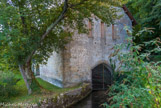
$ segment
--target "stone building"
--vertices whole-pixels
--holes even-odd
[[[127,36],[126,32],[124,29],[125,24],[127,26],[132,27],[132,24],[136,23],[135,21],[126,7],[123,7],[122,11],[117,14],[122,15],[124,16],[117,20],[115,25],[107,26],[98,19],[93,18],[93,23],[94,21],[93,27],[90,21],[88,22],[88,26],[91,31],[87,34],[78,34],[76,31],[72,38],[74,39],[71,42],[66,45],[66,49],[59,52],[60,53],[53,52],[53,54],[48,60],[47,64],[45,65],[41,65],[40,68],[40,77],[45,80],[57,86],[62,87],[68,87],[76,85],[82,82],[87,82],[94,83],[96,78],[97,79],[101,80],[100,84],[103,86],[105,85],[101,83],[103,83],[110,84],[112,72],[109,61],[109,55],[113,52],[112,47],[119,43],[124,43]],[[102,73],[102,76],[97,75],[100,74]],[[98,84],[94,85],[92,86],[98,86],[96,85]]]

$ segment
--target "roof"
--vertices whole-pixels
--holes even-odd
[[[137,24],[137,22],[131,13],[126,6],[127,5],[123,5],[123,7],[122,7],[125,12],[128,16],[132,22],[132,26],[138,25]]]

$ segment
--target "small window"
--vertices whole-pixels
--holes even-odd
[[[112,26],[112,38],[113,40],[120,39],[120,38],[118,34],[118,31],[117,28],[118,30],[117,26],[113,25]]]
[[[115,28],[114,24],[113,23],[112,26],[112,39],[115,40],[116,40],[115,31],[116,33]]]
[[[105,36],[105,29],[104,24],[105,23],[101,22],[101,37],[104,38]]]
[[[92,22],[90,21],[88,22],[88,26],[89,32],[88,37],[92,37]]]

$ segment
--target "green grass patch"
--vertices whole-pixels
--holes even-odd
[[[36,103],[41,99],[43,99],[53,97],[61,93],[68,91],[73,90],[80,87],[80,85],[74,87],[68,88],[60,88],[53,85],[45,81],[40,78],[36,78],[40,85],[44,88],[44,92],[43,93],[39,93],[30,95],[27,94],[27,89],[24,81],[20,75],[15,76],[21,80],[16,84],[16,89],[18,90],[19,94],[16,96],[9,99],[8,98],[8,102],[13,103]]]

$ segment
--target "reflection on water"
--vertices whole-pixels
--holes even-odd
[[[100,105],[104,103],[105,102],[106,102],[107,95],[106,97],[105,92],[106,91],[93,91],[88,97],[83,100],[79,102],[75,105],[74,105],[71,107],[69,108],[105,108],[100,106]]]

